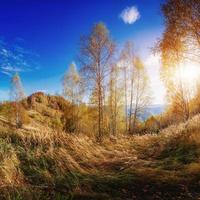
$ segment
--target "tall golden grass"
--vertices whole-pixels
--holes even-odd
[[[200,173],[200,151],[198,146],[200,142],[200,137],[199,133],[200,127],[200,115],[197,115],[187,122],[174,125],[162,130],[157,134],[147,134],[142,136],[138,135],[128,136],[120,136],[113,139],[108,137],[104,139],[102,143],[97,143],[95,139],[80,133],[75,135],[42,127],[35,129],[30,128],[13,130],[9,128],[5,124],[1,124],[0,141],[0,189],[13,186],[14,187],[28,186],[35,187],[53,187],[56,182],[68,174],[73,174],[72,181],[78,180],[76,173],[84,175],[113,171],[120,172],[124,170],[130,170],[148,174],[150,176],[155,176],[162,178],[164,174],[172,179],[179,172],[166,170],[167,167],[174,170],[178,167],[186,174],[191,174],[195,175]],[[192,155],[188,154],[184,151],[185,146],[189,150],[190,146]],[[76,190],[79,185],[77,181],[76,186],[72,185]],[[193,158],[185,158],[186,155]]]

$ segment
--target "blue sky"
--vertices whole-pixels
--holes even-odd
[[[12,48],[16,45],[22,47],[27,52],[27,63],[18,67],[24,68],[19,71],[27,95],[39,90],[54,94],[53,93],[61,91],[61,78],[69,65],[72,61],[76,61],[76,57],[78,53],[78,44],[81,35],[88,33],[94,24],[101,21],[104,22],[110,31],[112,38],[121,46],[127,40],[133,40],[137,51],[146,61],[147,65],[149,65],[148,70],[152,78],[152,87],[159,87],[162,91],[162,86],[158,79],[158,66],[153,66],[158,64],[152,57],[150,49],[155,43],[157,38],[161,36],[163,28],[163,21],[160,9],[161,0],[79,0],[73,0],[69,1],[65,0],[8,0],[4,1],[0,1],[0,41],[4,41],[8,48]],[[10,85],[10,77],[0,68],[0,100],[4,100],[8,98],[8,92]],[[133,16],[134,23],[129,24],[119,16],[123,10],[134,6],[137,9],[139,16]],[[154,103],[163,103],[163,91],[158,94],[154,91],[155,98]]]

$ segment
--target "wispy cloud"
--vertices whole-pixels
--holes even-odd
[[[39,66],[37,62],[35,61],[37,60],[39,56],[35,53],[22,47],[18,44],[14,43],[16,44],[11,45],[7,44],[4,40],[0,39],[0,72],[6,75],[11,76],[13,73],[18,72],[23,72],[35,70],[39,69]]]
[[[2,66],[1,68],[3,71],[10,72],[20,72],[24,71],[22,68],[18,67],[14,67],[7,65],[6,66]]]
[[[122,11],[119,17],[123,20],[125,24],[132,24],[136,22],[140,17],[140,14],[137,8],[138,7],[133,6],[132,7],[128,7],[123,10]]]
[[[12,73],[5,71],[1,71],[1,73],[6,75],[10,77],[12,77]]]

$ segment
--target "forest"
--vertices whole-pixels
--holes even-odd
[[[150,76],[144,60],[138,51],[133,40],[127,40],[121,45],[112,37],[112,32],[104,22],[94,23],[86,34],[80,36],[76,58],[62,75],[60,82],[62,89],[62,93],[51,94],[41,91],[36,91],[27,97],[23,80],[17,70],[10,77],[9,100],[0,102],[0,199],[11,200],[31,199],[36,200],[45,199],[67,199],[136,200],[179,200],[198,200],[200,195],[200,83],[198,79],[200,66],[200,0],[167,0],[161,4],[160,11],[163,15],[164,31],[151,48],[151,52],[161,57],[161,65],[159,73],[160,78],[166,90],[165,105],[159,114],[147,113],[148,108],[152,105],[154,97],[152,91]],[[8,63],[22,65],[26,60],[25,52],[12,52],[12,49],[8,49],[5,43],[0,43],[0,65],[5,68]],[[193,74],[197,75],[196,81],[192,78]]]

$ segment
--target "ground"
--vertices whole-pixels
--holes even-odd
[[[105,137],[103,142],[99,143],[93,138],[81,133],[73,135],[45,126],[43,116],[47,116],[40,113],[35,110],[30,110],[29,114],[34,116],[31,124],[23,126],[21,129],[15,129],[13,125],[2,116],[0,118],[0,199],[18,200],[27,199],[33,200],[52,199],[63,200],[68,199],[79,200],[83,199],[87,200],[91,199],[98,200],[172,200],[196,200],[200,199],[200,123],[200,116],[197,115],[186,122],[171,126],[155,134],[124,136],[119,134],[116,138]]]
[[[187,123],[187,131],[185,130],[186,124],[182,124],[170,127],[162,132],[158,135],[154,135],[118,137],[114,140],[106,139],[100,144],[84,135],[73,136],[63,133],[58,133],[47,131],[30,130],[26,129],[20,130],[13,130],[7,129],[5,125],[0,135],[0,163],[1,167],[0,172],[1,178],[0,187],[1,191],[0,195],[1,199],[117,199],[135,199],[142,200],[161,199],[165,200],[174,199],[198,199],[200,196],[199,188],[200,174],[200,147],[198,143],[200,142],[197,132],[198,127],[195,122],[200,119],[198,115],[197,117]]]

